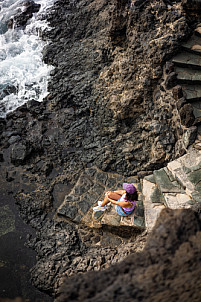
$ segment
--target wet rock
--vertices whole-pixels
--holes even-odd
[[[18,90],[17,87],[14,87],[16,86],[9,84],[4,85],[6,84],[2,85],[0,85],[0,99],[2,99],[6,96],[12,94],[16,94]]]
[[[52,293],[55,286],[56,276],[62,275],[66,270],[70,269],[70,264],[73,259],[81,255],[85,248],[80,243],[78,235],[74,227],[67,224],[63,222],[54,222],[48,219],[38,233],[38,239],[40,238],[40,240],[33,239],[29,241],[28,245],[37,251],[38,257],[38,261],[36,265],[32,270],[32,280],[35,285],[39,288],[47,291],[50,293]]]
[[[22,3],[22,4],[24,8],[20,13],[14,16],[14,18],[10,19],[7,24],[9,28],[12,28],[14,24],[15,27],[20,27],[24,28],[26,26],[27,22],[31,17],[32,19],[33,13],[34,13],[38,12],[40,8],[40,4],[36,4],[34,1],[30,0],[27,0]]]

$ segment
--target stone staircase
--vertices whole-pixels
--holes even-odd
[[[152,175],[146,176],[143,180],[143,197],[145,216],[145,225],[147,230],[150,231],[153,227],[162,209],[166,207],[173,209],[187,208],[191,208],[193,205],[201,203],[201,151],[194,149],[192,149],[185,155],[169,163],[166,167],[159,170],[154,171]]]
[[[181,45],[181,52],[173,58],[172,62],[174,63],[175,67],[175,71],[177,74],[177,83],[181,85],[185,97],[187,101],[192,104],[195,118],[201,118],[201,23],[195,30],[191,38],[186,42]],[[198,135],[201,135],[201,121],[198,126]]]

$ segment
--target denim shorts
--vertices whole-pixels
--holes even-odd
[[[129,212],[126,211],[125,210],[123,211],[121,206],[120,206],[116,204],[115,205],[115,209],[117,213],[121,216],[129,216],[133,211],[133,210]],[[123,212],[125,211],[125,213]]]

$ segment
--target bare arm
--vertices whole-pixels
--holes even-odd
[[[119,194],[122,195],[127,192],[124,190],[116,190],[118,191],[114,191],[114,192]]]
[[[111,203],[116,204],[122,207],[130,207],[131,206],[129,202],[127,201],[117,201],[110,198],[107,199],[111,202]]]

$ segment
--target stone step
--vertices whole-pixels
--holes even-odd
[[[196,102],[200,101],[201,103],[201,85],[184,85],[186,84],[182,85],[182,90],[183,88],[184,95],[186,98],[188,102]]]
[[[143,197],[145,217],[145,225],[147,230],[151,231],[154,226],[157,219],[162,209],[166,207],[173,209],[190,208],[196,203],[201,202],[201,151],[199,150],[192,149],[189,153],[178,159],[169,163],[167,167],[154,171],[152,175],[146,176],[143,180]]]
[[[165,204],[166,206],[167,207],[171,209],[191,208],[191,206],[195,203],[189,195],[185,193],[164,193]]]
[[[156,185],[155,186],[155,187],[153,191],[150,196],[150,199],[152,203],[159,203],[164,204],[165,202],[163,194],[161,192],[156,184],[156,180],[154,175],[152,174],[150,175],[145,177],[144,179]]]
[[[175,65],[176,66],[183,67],[187,67],[201,70],[201,55],[196,54],[187,52],[188,51],[182,51],[184,52],[180,53],[173,58],[172,61]]]
[[[152,173],[155,177],[157,185],[162,194],[163,193],[181,193],[183,192],[183,188],[178,183],[169,170],[168,172],[166,168],[162,168],[158,170],[156,170]]]
[[[190,68],[177,67],[176,66],[175,71],[177,74],[177,79],[178,83],[183,84],[187,84],[192,85],[201,84],[201,70],[194,70]]]
[[[195,53],[196,54],[201,55],[201,36],[194,35],[186,42],[181,44],[181,48],[186,51],[191,53]]]
[[[161,193],[162,197],[159,194],[160,198],[161,199],[158,198],[159,202],[163,203],[166,207],[173,209],[185,208],[189,208],[196,202],[194,201],[193,201],[191,196],[186,192],[186,188],[175,176],[167,167],[154,171],[153,175],[155,176],[156,183],[156,187],[150,197],[150,199],[153,204],[153,197],[157,196],[155,192],[159,191]]]
[[[160,198],[154,202],[152,200],[151,196],[155,195],[154,194],[155,189],[156,191],[157,186],[154,182],[148,181],[148,180],[144,178],[143,181],[143,201],[144,205],[145,225],[146,229],[149,233],[152,230],[161,212],[165,207],[163,204],[161,204]]]
[[[162,201],[165,206],[172,209],[186,208],[190,208],[193,202],[190,196],[186,193],[182,184],[178,182],[178,181],[172,173],[167,167],[157,170],[153,173],[155,177],[158,190],[159,191],[161,192],[162,196]]]
[[[65,198],[62,204],[57,210],[57,214],[60,219],[73,221],[75,223],[81,223],[93,228],[100,228],[104,225],[110,228],[114,227],[125,228],[125,227],[129,228],[144,229],[145,226],[144,221],[144,211],[142,198],[141,187],[137,177],[133,177],[123,178],[123,176],[113,173],[107,173],[100,170],[96,167],[91,167],[93,168],[86,169],[80,176],[77,182],[70,193]],[[123,182],[133,183],[137,188],[139,195],[139,199],[133,213],[127,217],[119,216],[113,207],[109,206],[107,210],[102,212],[103,211],[94,212],[92,207],[97,206],[97,200],[103,200],[106,191],[111,190],[122,189]]]
[[[168,168],[177,180],[183,187],[185,190],[185,194],[186,194],[195,201],[200,202],[201,202],[201,152],[200,150],[192,149],[185,155],[171,162],[167,165]]]

